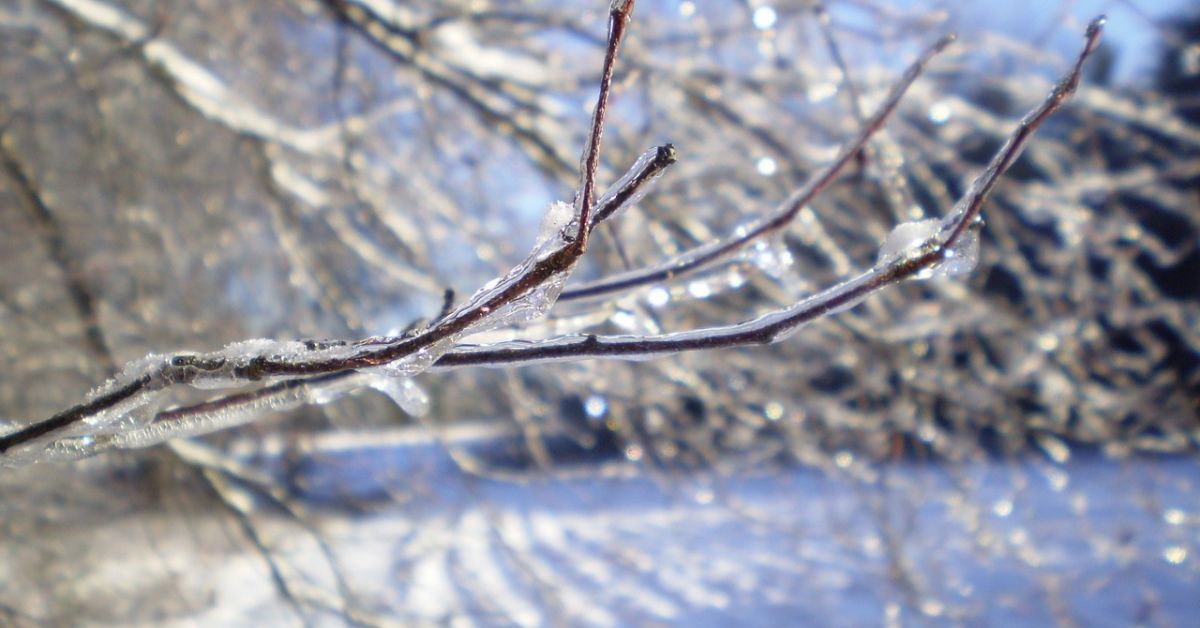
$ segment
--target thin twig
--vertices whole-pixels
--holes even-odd
[[[581,255],[586,249],[587,241],[592,228],[591,221],[592,203],[595,192],[595,178],[599,163],[599,153],[604,127],[616,56],[630,20],[634,5],[634,0],[613,0],[610,9],[608,39],[596,106],[593,112],[590,134],[585,148],[581,165],[581,180],[577,191],[576,208],[578,220],[575,245]]]
[[[83,326],[85,343],[94,360],[109,374],[117,371],[117,364],[107,344],[99,324],[97,298],[85,282],[78,264],[71,257],[62,225],[44,200],[36,184],[16,154],[9,147],[5,141],[3,129],[0,129],[0,165],[12,181],[18,197],[36,223],[48,250],[48,254],[63,275],[67,290]]]
[[[802,209],[829,186],[867,143],[885,124],[908,89],[930,61],[953,41],[953,35],[941,39],[922,54],[904,73],[893,87],[881,106],[855,137],[842,147],[835,159],[780,205],[764,220],[749,228],[742,229],[722,240],[693,250],[661,266],[636,271],[564,291],[560,298],[560,302],[597,297],[623,291],[669,279],[706,267],[719,260],[731,256],[752,242],[786,227]]]

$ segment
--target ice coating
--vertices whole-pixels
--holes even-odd
[[[167,394],[165,390],[149,391],[137,397],[138,402],[135,407],[123,411],[90,432],[97,433],[114,433],[136,429],[146,426],[154,420],[166,401]],[[93,422],[88,425],[95,425]]]
[[[284,382],[260,394],[250,395],[236,401],[178,411],[168,411],[160,414],[157,421],[139,429],[108,435],[101,435],[96,438],[96,451],[111,448],[134,448],[151,446],[171,439],[208,433],[250,422],[266,412],[294,409],[308,403],[326,403],[362,386],[362,374],[350,373],[331,376],[317,380]]]
[[[91,455],[95,452],[95,437],[86,434],[81,436],[75,436],[59,437],[54,439],[44,438],[20,445],[11,449],[0,456],[0,468],[7,467],[15,467],[40,462],[77,459]],[[73,432],[78,433],[78,428]]]
[[[618,181],[614,183],[600,200],[595,204],[599,208],[606,208],[611,203],[637,179],[652,167],[652,163],[662,158],[662,151],[667,151],[668,159],[674,162],[674,147],[669,145],[664,147],[655,147],[644,152]],[[665,171],[661,166],[654,171],[652,175],[638,186],[633,193],[623,200],[615,207],[610,208],[606,211],[602,210],[597,212],[593,219],[593,226],[597,223],[617,217],[631,207],[639,203]]]
[[[572,243],[573,231],[570,227],[574,218],[573,213],[564,220],[564,212],[574,212],[573,208],[566,203],[556,202],[549,208],[537,241],[527,257],[498,280],[490,281],[482,287],[464,304],[448,317],[452,319],[481,309],[485,316],[469,325],[465,330],[451,338],[452,342],[471,334],[529,322],[543,316],[556,302],[574,266],[559,269],[540,283],[522,293],[508,299],[493,310],[489,310],[487,304],[494,301],[530,273],[537,264],[558,253]],[[433,357],[434,361],[451,343],[445,343]],[[404,375],[411,375],[416,373],[400,373]]]
[[[545,242],[562,238],[566,229],[572,222],[575,215],[574,209],[570,204],[560,201],[554,201],[547,210],[540,225],[536,244],[540,245]]]
[[[367,373],[377,374],[386,378],[401,378],[416,375],[428,369],[433,363],[451,345],[445,341],[429,347],[425,347],[391,362],[372,368],[362,370]]]
[[[304,385],[307,394],[303,400],[304,402],[316,405],[323,405],[336,400],[348,394],[361,387],[365,376],[357,374],[352,375],[348,374],[340,377],[329,378],[319,381],[311,380]]]
[[[950,277],[968,273],[975,269],[978,262],[979,250],[978,228],[972,228],[965,231],[953,246],[946,249],[943,254],[943,261],[933,268],[933,277]]]

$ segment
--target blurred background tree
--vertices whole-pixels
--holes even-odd
[[[601,362],[425,374],[414,381],[429,398],[406,408],[373,391],[168,447],[0,471],[0,617],[13,624],[213,622],[230,623],[708,623],[985,621],[1185,623],[1197,610],[1200,540],[1197,461],[1200,410],[1199,17],[1163,3],[1015,3],[1011,7],[841,0],[834,2],[641,2],[621,60],[601,171],[603,188],[650,145],[675,142],[681,160],[643,202],[600,234],[576,281],[654,264],[748,223],[797,188],[855,131],[909,60],[945,31],[959,30],[961,41],[929,69],[867,153],[786,232],[705,273],[600,300],[560,304],[543,329],[645,334],[740,320],[787,304],[873,263],[879,243],[896,223],[944,214],[1026,111],[1041,99],[1077,48],[1087,18],[1107,10],[1111,31],[1078,96],[1035,140],[990,200],[978,269],[964,280],[905,284],[771,347],[682,355],[649,362]],[[466,295],[522,258],[550,201],[570,198],[603,52],[605,2],[130,2],[5,0],[0,18],[0,417],[22,423],[61,411],[126,362],[156,351],[215,348],[243,338],[353,338],[396,331],[437,315],[445,288]]]

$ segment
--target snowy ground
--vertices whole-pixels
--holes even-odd
[[[75,502],[40,517],[5,507],[10,530],[27,517],[21,542],[0,545],[0,603],[40,620],[85,616],[98,623],[140,621],[181,625],[340,624],[350,615],[368,621],[467,625],[626,624],[731,625],[863,625],[961,622],[977,625],[1049,624],[1072,620],[1083,625],[1188,625],[1200,609],[1200,512],[1195,501],[1200,477],[1195,459],[1148,458],[1119,462],[1077,455],[1061,466],[1039,458],[971,464],[951,469],[906,461],[866,467],[851,459],[827,471],[796,468],[755,475],[686,474],[668,477],[627,463],[585,464],[513,479],[465,474],[442,446],[416,436],[406,443],[362,444],[306,461],[291,478],[306,498],[310,530],[248,495],[242,507],[256,514],[256,535],[278,560],[275,576],[247,542],[220,509],[175,508],[105,510],[102,483],[93,477],[94,502]],[[498,439],[485,432],[474,446],[460,437],[461,455],[495,453]],[[276,579],[282,577],[297,605],[286,603]],[[19,478],[15,473],[6,482],[5,495]]]

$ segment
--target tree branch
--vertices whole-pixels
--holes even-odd
[[[787,336],[809,321],[846,309],[887,286],[932,274],[967,244],[988,195],[1034,133],[1077,89],[1084,63],[1096,48],[1104,20],[1099,17],[1088,26],[1085,45],[1073,67],[1040,106],[1028,114],[945,219],[929,234],[881,257],[872,269],[778,311],[742,323],[656,336],[566,336],[538,342],[516,341],[481,347],[460,344],[461,339],[491,324],[512,324],[543,315],[586,247],[586,237],[594,226],[630,204],[675,156],[670,146],[653,149],[594,207],[590,202],[612,64],[632,3],[613,3],[605,76],[584,158],[574,238],[563,231],[544,235],[524,262],[480,290],[462,306],[411,336],[366,339],[351,343],[336,341],[246,341],[209,354],[154,355],[130,364],[120,376],[94,391],[82,404],[0,437],[1,465],[26,461],[11,453],[18,448],[33,459],[86,456],[111,447],[140,447],[174,437],[205,432],[246,421],[267,410],[317,403],[384,377],[410,376],[432,367],[439,370],[467,366],[506,366],[550,361],[601,358],[641,359],[687,351],[770,343]],[[683,258],[674,265],[639,275],[636,285],[702,267],[755,239],[783,228],[802,206],[833,181],[842,167],[882,125],[902,95],[928,61],[951,41],[944,37],[911,66],[868,125],[839,154],[837,159],[765,220],[744,232]],[[181,384],[207,388],[242,386],[268,378],[294,377],[265,384],[256,389],[164,411],[156,410],[154,393]],[[151,410],[142,425],[115,422]],[[53,434],[62,437],[43,451],[36,450],[42,439]],[[906,222],[892,234],[913,226]]]

